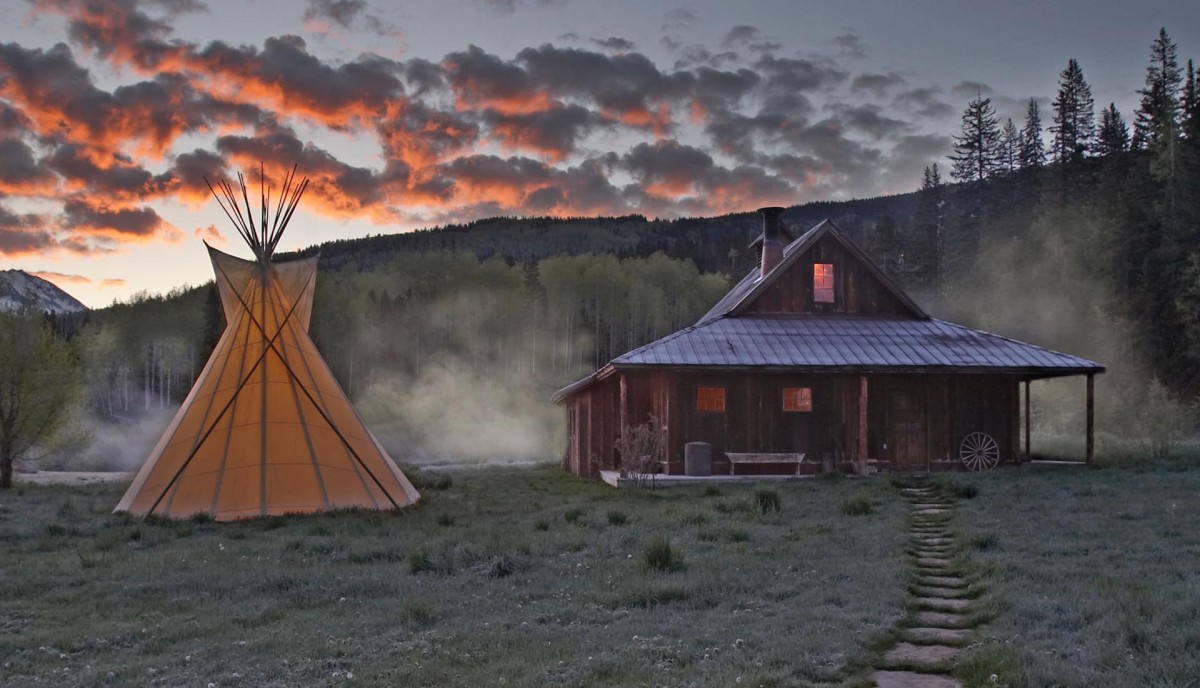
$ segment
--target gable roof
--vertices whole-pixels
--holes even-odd
[[[703,316],[697,321],[699,325],[722,316],[741,314],[821,239],[828,236],[839,243],[867,269],[870,274],[916,318],[925,319],[930,318],[917,304],[908,297],[897,283],[888,276],[853,242],[843,235],[831,220],[826,219],[786,246],[781,261],[765,276],[759,278],[759,268],[753,269]]]
[[[750,272],[693,325],[619,356],[602,368],[553,394],[553,400],[559,403],[617,371],[657,367],[770,371],[884,373],[950,373],[1013,374],[1035,379],[1105,372],[1103,364],[980,330],[930,317],[829,220],[825,220],[785,247],[783,258],[767,275],[760,278],[758,269]],[[746,314],[748,307],[824,236],[837,240],[910,312],[910,316],[889,314],[813,313]]]

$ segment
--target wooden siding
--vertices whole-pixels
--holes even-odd
[[[827,236],[820,239],[747,308],[747,312],[762,313],[840,313],[909,314],[908,309],[855,257],[836,240]],[[834,288],[835,298],[833,303],[814,303],[813,298],[813,267],[814,263],[830,263],[834,265]]]
[[[621,461],[614,448],[623,422],[637,425],[655,417],[666,425],[668,473],[683,473],[684,444],[698,440],[712,445],[714,474],[730,471],[725,452],[806,453],[805,472],[819,472],[827,459],[837,469],[848,473],[861,461],[883,470],[917,472],[959,468],[958,447],[967,433],[985,431],[999,443],[1002,461],[1017,461],[1019,442],[1019,379],[1014,376],[927,374],[867,375],[867,456],[858,456],[860,375],[659,370],[655,371],[627,371],[611,376],[572,398],[569,407],[569,442],[565,465],[575,474],[596,477],[601,469],[618,469]],[[784,412],[782,398],[786,387],[809,387],[812,391],[812,412]],[[700,387],[724,387],[726,406],[722,413],[696,410],[696,390]],[[762,470],[779,472],[785,468],[765,466]]]

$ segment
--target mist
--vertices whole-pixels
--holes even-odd
[[[1057,208],[1041,212],[1021,236],[990,235],[986,224],[981,230],[978,251],[957,270],[940,293],[917,294],[932,315],[1102,363],[1108,371],[1096,377],[1095,419],[1099,449],[1128,454],[1128,443],[1146,439],[1148,414],[1187,414],[1182,404],[1166,399],[1169,408],[1147,406],[1154,380],[1147,359],[1138,352],[1133,324],[1119,314],[1125,310],[1110,286],[1112,279],[1095,267],[1106,263],[1106,229],[1094,214],[1078,210]],[[1086,421],[1086,382],[1083,376],[1034,381],[1032,385],[1033,451],[1082,451]],[[1039,449],[1038,439],[1051,441]]]

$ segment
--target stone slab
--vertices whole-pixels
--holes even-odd
[[[963,599],[973,597],[973,593],[967,588],[958,588],[917,585],[911,589],[913,594],[919,597],[930,597],[944,599]]]
[[[919,611],[913,617],[917,625],[930,627],[945,628],[962,628],[968,625],[968,619],[966,615],[958,613],[939,612],[929,611]]]
[[[973,632],[969,629],[950,629],[927,627],[906,628],[902,634],[903,638],[908,641],[917,644],[963,645],[969,641]]]
[[[917,558],[915,562],[915,566],[926,568],[947,568],[953,566],[953,559],[946,557],[931,557],[927,556],[925,557]]]
[[[923,585],[936,587],[963,588],[967,587],[968,583],[962,576],[948,576],[922,575],[918,577],[918,584]]]
[[[934,611],[953,612],[967,612],[972,605],[972,601],[965,599],[954,599],[938,597],[917,597],[914,601],[918,607]]]
[[[877,671],[872,675],[872,679],[878,688],[963,688],[962,683],[951,677],[946,676],[905,671]]]
[[[895,666],[905,666],[921,668],[941,668],[952,662],[955,657],[962,651],[960,647],[945,645],[921,645],[905,642],[901,642],[883,655],[883,662],[888,665]]]

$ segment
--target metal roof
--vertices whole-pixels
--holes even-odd
[[[649,365],[786,367],[790,368],[921,369],[943,368],[956,370],[1064,372],[1075,373],[1103,371],[1102,364],[937,319],[920,320],[898,316],[830,314],[783,314],[722,318],[683,330],[622,355],[611,362],[618,367]]]
[[[1104,372],[1105,367],[1099,363],[979,330],[929,317],[883,272],[827,219],[788,245],[778,266],[760,280],[758,270],[751,271],[694,325],[621,355],[590,375],[556,392],[553,399],[560,402],[617,370],[649,367],[751,369],[821,372],[898,373],[1004,373],[1039,378]],[[910,310],[911,315],[822,313],[746,314],[746,308],[824,235],[837,239]]]
[[[685,329],[620,356],[604,368],[554,394],[559,401],[617,370],[648,367],[762,369],[816,372],[902,373],[911,372],[998,373],[1019,374],[1037,378],[1105,372],[1103,364],[938,319],[916,319],[900,316],[831,314],[783,314],[717,318]]]

